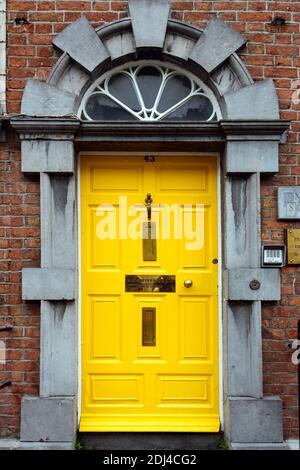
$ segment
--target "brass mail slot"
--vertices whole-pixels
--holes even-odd
[[[175,292],[176,287],[175,282],[175,275],[162,275],[158,276],[148,275],[125,275],[125,292]]]
[[[148,222],[143,223],[143,261],[155,261],[157,260],[156,245],[156,226],[155,222],[148,221]]]
[[[142,346],[156,346],[156,308],[147,307],[143,307],[142,310]]]

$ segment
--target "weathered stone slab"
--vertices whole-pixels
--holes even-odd
[[[267,397],[260,399],[241,397],[237,398],[228,397],[225,402],[225,424],[226,422],[225,433],[226,437],[232,442],[236,443],[275,442],[279,443],[283,441],[282,426],[282,403],[280,397]]]
[[[189,56],[194,45],[194,43],[191,39],[173,34],[167,33],[164,46],[164,53],[176,57],[178,57],[184,60],[188,60]]]
[[[259,174],[241,175],[231,175],[225,178],[225,186],[224,207],[226,208],[224,216],[224,241],[226,248],[224,255],[224,264],[228,269],[247,268],[259,268],[261,263],[260,219],[260,181]]]
[[[280,283],[280,270],[275,268],[261,269],[252,269],[243,268],[239,269],[233,269],[228,272],[228,300],[261,301],[275,301],[280,300],[281,296]],[[255,286],[250,283],[254,281],[260,286],[255,290]]]
[[[79,96],[90,78],[89,74],[84,71],[81,67],[72,61],[64,72],[65,73],[60,74],[58,82],[53,84],[58,88],[65,91],[73,94]]]
[[[54,268],[71,269],[75,268],[75,255],[76,251],[74,210],[75,204],[75,180],[73,176],[42,173],[40,178],[41,184],[41,268]]]
[[[69,173],[73,173],[74,169],[74,145],[72,141],[44,140],[34,140],[28,141],[23,140],[21,143],[22,155],[22,172],[28,172],[32,173],[37,172]]]
[[[193,48],[190,55],[190,59],[200,65],[207,73],[211,73],[235,52],[241,48],[246,43],[246,39],[237,31],[232,28],[223,21],[217,18],[213,18],[208,24],[205,30]]]
[[[129,11],[132,23],[133,32],[137,49],[138,48],[153,47],[162,48],[164,44],[170,7],[170,0],[128,0]]]
[[[226,93],[224,96],[225,101],[227,118],[234,120],[252,120],[267,119],[272,120],[279,119],[278,99],[273,81],[272,79],[267,79],[242,88],[232,93]]]
[[[278,142],[274,141],[236,140],[237,141],[228,141],[226,145],[225,160],[225,170],[227,174],[248,173],[270,173],[272,174],[278,172],[279,168]]]
[[[290,450],[288,444],[284,442],[274,443],[264,443],[266,442],[258,443],[232,443],[231,441],[230,445],[230,449],[235,450],[265,450],[269,451],[280,450]]]
[[[67,92],[59,89],[46,83],[37,81],[33,79],[29,79],[26,84],[22,99],[21,114],[29,116],[46,116],[50,117],[55,116],[62,116],[74,113],[76,95]]]
[[[0,450],[59,450],[74,450],[74,442],[23,442],[18,439],[14,438],[0,438]]]
[[[230,67],[226,63],[216,69],[211,75],[211,79],[219,92],[220,96],[222,96],[226,93],[231,93],[241,88],[241,84],[239,79]]]
[[[70,397],[56,397],[46,398],[23,396],[21,404],[21,433],[20,437],[21,441],[30,442],[71,442],[74,440],[76,425],[75,399]]]
[[[59,49],[67,53],[74,61],[78,63],[87,71],[91,73],[103,62],[109,59],[109,55],[104,45],[98,36],[94,29],[86,18],[83,15],[82,17],[61,31],[53,40],[53,45]]]
[[[56,302],[41,301],[41,336],[43,340],[41,344],[40,373],[40,397],[59,396],[75,396],[77,387],[77,344],[78,340],[76,334],[76,314],[74,302]]]
[[[27,268],[22,269],[22,298],[25,300],[73,300],[75,295],[74,292],[74,271],[71,269],[51,269]]]
[[[262,350],[261,327],[261,302],[228,302],[227,306],[226,321],[227,328],[224,332],[225,359],[224,380],[224,385],[225,393],[230,396],[245,396],[255,398],[262,398],[263,394],[262,381]]]
[[[104,40],[105,45],[111,57],[112,61],[124,56],[127,56],[136,52],[134,40],[132,32],[124,32],[118,35],[111,36]]]

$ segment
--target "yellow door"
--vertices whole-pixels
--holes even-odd
[[[216,157],[190,156],[105,156],[81,156],[82,331],[82,398],[80,431],[166,431],[217,432],[219,428],[218,365],[218,314],[217,285],[218,269],[217,164]],[[149,240],[142,240],[150,232]]]

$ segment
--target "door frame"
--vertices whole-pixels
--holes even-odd
[[[223,394],[224,393],[223,380],[223,313],[222,309],[223,305],[223,293],[222,276],[223,258],[222,233],[222,209],[221,166],[221,157],[220,152],[194,152],[158,151],[150,151],[156,155],[180,156],[184,157],[190,155],[200,157],[216,157],[217,163],[217,203],[218,225],[218,284],[219,288],[218,295],[218,377],[219,399],[220,432],[224,430],[224,405]],[[111,151],[87,151],[81,150],[77,155],[77,172],[76,177],[77,203],[77,248],[78,272],[77,276],[78,290],[77,315],[78,315],[78,374],[77,407],[77,424],[79,428],[81,416],[82,382],[82,283],[81,232],[81,158],[95,156],[111,156],[112,158],[123,156],[137,156],[142,155],[147,152],[139,151],[134,152],[126,151],[121,152]]]

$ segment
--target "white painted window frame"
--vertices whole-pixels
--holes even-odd
[[[78,117],[89,121],[93,121],[86,111],[86,105],[89,98],[94,95],[100,95],[108,97],[126,111],[140,121],[153,122],[162,120],[176,110],[186,103],[195,96],[203,96],[209,99],[212,105],[213,110],[206,122],[216,119],[221,119],[221,112],[217,101],[210,89],[195,76],[189,72],[184,71],[180,68],[170,64],[157,61],[146,60],[130,63],[117,67],[98,78],[88,89],[84,95],[78,111]],[[151,66],[160,71],[162,79],[154,104],[151,109],[146,107],[136,79],[136,77],[141,69]],[[191,84],[190,93],[184,98],[163,112],[158,112],[159,103],[167,83],[173,76],[182,76],[187,78]],[[109,82],[112,77],[119,74],[127,75],[131,82],[141,109],[137,112],[121,101],[110,92],[109,87]]]

